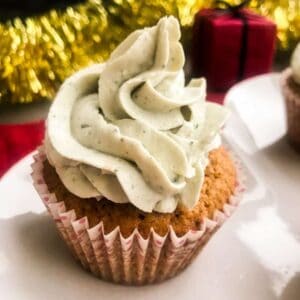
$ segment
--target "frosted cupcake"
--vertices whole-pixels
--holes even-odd
[[[286,106],[288,129],[288,138],[291,144],[296,150],[300,151],[300,43],[299,43],[293,53],[291,60],[291,66],[283,72],[281,80],[283,94],[286,101]]]
[[[236,193],[238,183],[236,169],[228,153],[221,145],[220,129],[228,116],[228,110],[218,105],[205,102],[206,86],[204,79],[193,79],[186,87],[183,73],[184,55],[180,41],[180,28],[177,20],[171,16],[160,19],[156,26],[133,32],[114,50],[107,62],[84,69],[67,79],[61,87],[52,105],[48,116],[45,144],[40,150],[33,165],[33,178],[36,189],[56,223],[61,235],[82,265],[96,275],[106,280],[127,284],[145,284],[162,281],[175,275],[186,267],[201,249],[208,239],[231,213],[238,200]]]

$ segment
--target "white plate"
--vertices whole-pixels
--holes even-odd
[[[225,97],[224,101],[225,105],[229,105],[241,118],[247,127],[250,134],[250,138],[255,144],[258,149],[264,148],[272,144],[285,135],[286,129],[284,101],[281,91],[280,82],[280,73],[271,73],[250,78],[235,85],[229,90]]]
[[[249,169],[249,188],[244,200],[236,212],[215,235],[189,268],[175,278],[158,285],[142,287],[125,287],[104,282],[94,277],[84,270],[73,260],[66,247],[59,237],[52,221],[44,212],[44,208],[31,184],[30,172],[31,154],[13,167],[3,178],[0,183],[0,299],[13,300],[34,299],[90,299],[140,299],[145,300],[156,299],[251,300],[256,299],[261,300],[300,300],[300,294],[300,186],[300,156],[296,155],[282,139],[271,146],[250,156],[244,153],[235,143],[239,133],[236,129],[242,127],[242,122],[234,115],[226,130],[226,135]],[[250,174],[255,174],[255,178]]]
[[[30,175],[31,154],[13,167],[4,177],[0,183],[0,241],[0,298],[8,300],[17,299],[121,299],[201,299],[210,300],[237,299],[281,299],[290,300],[299,299],[299,287],[295,273],[299,271],[300,245],[295,237],[300,232],[295,228],[290,228],[283,217],[289,213],[286,211],[279,211],[273,204],[273,199],[269,192],[264,197],[264,190],[250,178],[248,192],[241,206],[213,238],[191,266],[178,277],[158,285],[136,288],[110,284],[97,279],[82,269],[73,259],[58,235],[52,221],[44,212],[44,208],[32,186]],[[292,205],[291,214],[298,220],[299,211],[294,210],[297,205]],[[275,295],[283,294],[288,296],[279,298]],[[284,199],[289,205],[292,199]],[[296,289],[294,297],[289,295]],[[288,205],[282,205],[282,210]]]

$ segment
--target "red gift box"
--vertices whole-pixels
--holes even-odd
[[[276,35],[276,26],[273,22],[246,9],[240,9],[237,11],[213,9],[202,9],[195,17],[195,21],[193,31],[192,56],[192,66],[193,76],[206,76],[209,88],[220,90],[224,90],[230,87],[239,80],[260,74],[269,72],[271,68],[275,49]]]

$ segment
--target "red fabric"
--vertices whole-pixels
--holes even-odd
[[[44,132],[45,128],[44,121],[35,122],[23,124],[0,124],[0,177],[16,162],[29,153],[34,150],[37,146],[41,144],[44,136]],[[220,93],[208,93],[208,100],[211,101],[216,102],[221,104],[223,101],[224,94]]]
[[[17,161],[27,154],[34,150],[42,141],[44,136],[44,121],[40,121],[36,122],[23,124],[0,124],[0,178],[9,167],[10,167]]]
[[[220,104],[223,104],[225,93],[221,92],[208,92],[207,99],[208,101],[213,102]]]
[[[240,55],[242,46],[243,22],[239,17],[233,16],[233,14],[221,12],[215,9],[205,9],[198,12],[196,16],[193,30],[192,59],[193,76],[206,76],[209,87],[216,90],[223,90],[227,89],[237,82],[239,73],[240,63]],[[244,71],[242,77],[247,78],[256,75],[269,72],[271,68],[275,49],[276,33],[276,25],[271,21],[248,10],[241,10],[241,12],[247,20],[247,39],[246,43],[247,47]]]

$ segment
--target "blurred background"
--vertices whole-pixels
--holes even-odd
[[[182,42],[185,49],[187,60],[185,68],[187,78],[194,76],[206,76],[208,83],[208,100],[222,103],[225,93],[237,82],[250,77],[270,72],[280,72],[289,66],[291,54],[300,38],[300,0],[231,1],[177,0],[143,0],[90,0],[84,1],[76,0],[0,0],[0,176],[15,162],[34,149],[42,142],[47,112],[57,90],[63,80],[77,70],[93,63],[105,61],[111,52],[129,33],[138,28],[154,25],[162,16],[173,15],[178,18],[182,27]]]

